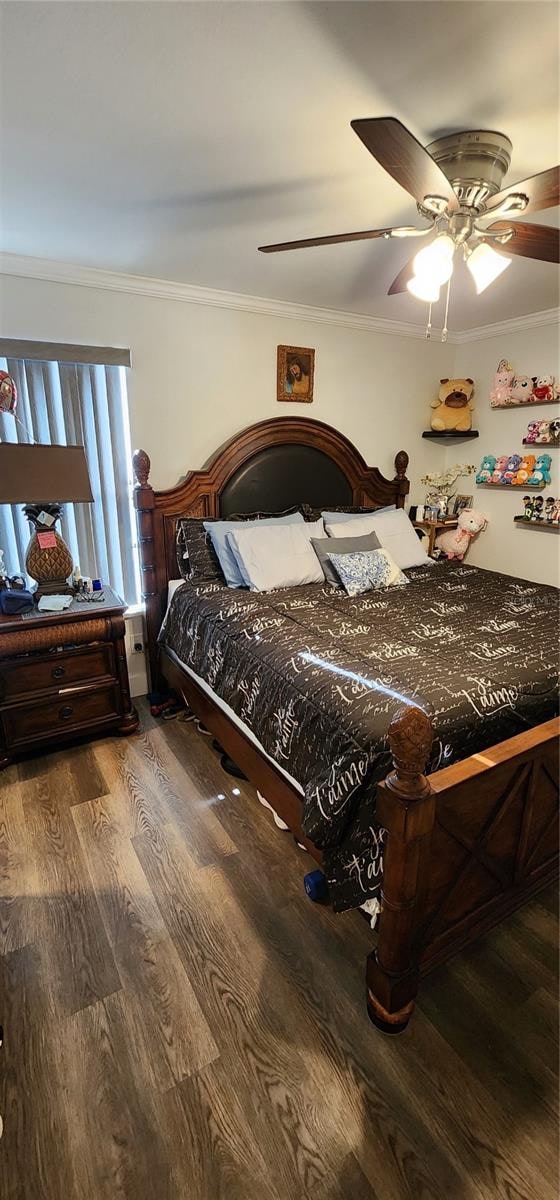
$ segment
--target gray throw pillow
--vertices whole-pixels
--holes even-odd
[[[381,544],[375,532],[360,537],[340,538],[310,539],[321,565],[325,579],[330,584],[340,586],[340,579],[330,561],[330,554],[344,555],[377,550]]]

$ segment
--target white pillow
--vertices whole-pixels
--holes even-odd
[[[373,511],[362,513],[352,513],[348,511],[322,511],[321,516],[326,524],[345,523],[350,520],[359,520],[366,519],[373,515]],[[391,511],[395,511],[397,505],[393,504],[375,510],[375,515]]]
[[[242,524],[233,532],[228,533],[227,540],[235,554],[252,591],[263,591],[312,583],[324,582],[323,570],[311,543],[312,538],[326,537],[323,520],[310,523],[244,528]]]
[[[233,550],[227,543],[227,533],[237,529],[239,521],[221,521],[211,520],[203,522],[204,528],[209,535],[218,559],[228,587],[237,588],[247,583],[243,576],[243,572]],[[242,523],[246,527],[252,527],[266,525],[304,523],[303,514],[295,512],[282,515],[256,519]]]
[[[407,515],[402,508],[384,513],[373,513],[365,518],[362,514],[357,518],[352,518],[343,524],[337,522],[326,526],[328,535],[338,537],[353,537],[362,535],[368,532],[375,532],[382,546],[388,551],[399,568],[404,569],[416,566],[433,565],[433,560],[428,557]]]

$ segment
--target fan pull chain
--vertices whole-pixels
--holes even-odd
[[[432,322],[431,318],[432,316],[432,301],[429,304],[428,316],[428,320],[425,335],[426,340],[431,340]]]
[[[445,311],[444,325],[442,331],[441,341],[446,343],[448,334],[448,313],[451,281],[451,277],[450,277],[447,284],[446,302]]]

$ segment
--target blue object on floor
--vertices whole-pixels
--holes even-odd
[[[319,868],[305,875],[304,880],[304,885],[307,895],[315,902],[326,902],[328,899],[328,887],[326,878],[324,874]]]

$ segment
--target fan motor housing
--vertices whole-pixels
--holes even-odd
[[[425,148],[441,168],[452,186],[461,204],[475,209],[480,212],[484,210],[487,200],[501,190],[503,180],[511,161],[512,143],[507,136],[500,132],[475,130],[455,133],[435,140]]]

